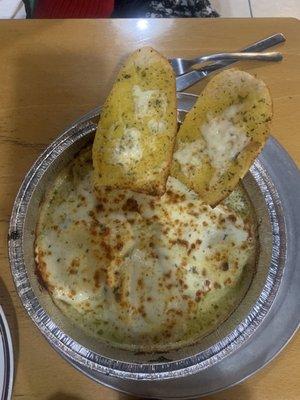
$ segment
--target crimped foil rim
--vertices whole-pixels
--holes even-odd
[[[9,257],[14,281],[21,300],[30,317],[52,346],[77,363],[101,373],[125,379],[138,380],[157,380],[172,379],[194,374],[217,363],[237,349],[250,338],[261,323],[271,307],[280,284],[286,255],[286,244],[285,225],[280,198],[276,189],[262,162],[257,159],[251,168],[250,172],[265,198],[272,230],[272,239],[273,243],[271,261],[267,277],[260,295],[246,318],[231,332],[223,339],[206,349],[194,355],[177,361],[158,363],[132,363],[116,360],[102,356],[84,347],[63,332],[51,319],[41,306],[31,287],[26,271],[23,249],[23,236],[26,212],[31,196],[41,177],[54,160],[74,142],[94,131],[96,125],[90,120],[99,114],[99,107],[82,118],[68,129],[47,148],[34,164],[26,176],[17,195],[13,208],[9,231]]]

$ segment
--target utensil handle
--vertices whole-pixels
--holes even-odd
[[[252,52],[256,51],[259,52],[267,49],[275,45],[285,42],[286,40],[285,36],[281,33],[278,33],[271,36],[256,42],[246,47],[241,50],[243,52],[251,51]]]
[[[236,62],[236,60],[229,60],[225,61],[218,61],[206,67],[202,68],[198,70],[194,70],[176,78],[176,85],[177,91],[182,91],[193,85],[208,76],[215,71],[223,68]],[[259,52],[267,49],[273,46],[286,41],[285,37],[282,33],[278,33],[259,41],[252,44],[242,49],[241,52]]]
[[[242,60],[249,60],[272,61],[279,61],[283,58],[281,53],[277,52],[259,53],[261,52],[236,52],[232,53],[220,53],[205,55],[193,60],[194,65],[200,64],[200,63],[208,61],[214,61],[237,60],[235,61]]]

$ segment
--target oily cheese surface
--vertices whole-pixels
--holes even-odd
[[[168,178],[166,193],[161,198],[125,190],[98,188],[97,198],[91,186],[92,172],[91,148],[86,148],[57,177],[40,208],[35,245],[37,270],[58,307],[81,328],[91,335],[114,346],[141,351],[166,350],[194,342],[213,329],[227,317],[244,294],[248,279],[254,268],[256,240],[253,212],[242,188],[238,188],[221,204],[213,209],[202,201],[196,193],[189,190],[175,178]]]
[[[94,180],[97,185],[106,186],[122,189],[128,189],[151,194],[163,194],[169,173],[177,127],[177,114],[175,80],[173,71],[168,61],[152,48],[144,47],[133,53],[127,60],[119,73],[102,111],[93,147]]]
[[[272,116],[272,101],[267,87],[264,82],[245,72],[233,69],[229,69],[216,75],[207,85],[199,97],[195,105],[187,115],[178,132],[171,170],[171,174],[199,194],[204,201],[211,205],[216,205],[230,193],[246,173],[268,138],[270,129],[270,123]]]

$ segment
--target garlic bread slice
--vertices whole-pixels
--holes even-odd
[[[195,105],[187,115],[178,132],[171,170],[171,175],[177,178],[200,195],[204,201],[211,205],[216,205],[231,192],[246,173],[264,145],[269,135],[272,112],[272,103],[269,91],[265,83],[246,72],[233,69],[228,69],[215,76],[207,85],[199,97]]]
[[[94,181],[95,187],[108,186],[113,188],[126,189],[156,195],[162,195],[165,190],[166,181],[169,174],[177,127],[177,114],[175,77],[172,68],[167,60],[151,47],[144,47],[134,52],[127,60],[118,75],[115,83],[105,103],[98,126],[93,146]]]

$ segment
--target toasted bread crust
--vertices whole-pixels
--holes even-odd
[[[206,86],[193,108],[187,115],[177,135],[174,157],[170,173],[199,194],[205,202],[214,206],[228,196],[249,169],[252,163],[262,149],[269,135],[272,115],[272,102],[268,88],[262,81],[245,72],[234,69],[229,69],[215,76]],[[200,150],[195,150],[195,157],[192,161],[193,166],[184,166],[184,162],[176,154],[187,146],[192,149],[198,144]],[[228,158],[224,163],[225,169],[217,168],[220,164],[220,157],[218,158],[218,150],[224,159]],[[228,131],[232,132],[232,140],[228,139]],[[214,140],[213,144],[209,143]]]
[[[115,83],[105,103],[94,141],[93,150],[94,180],[96,186],[109,186],[113,188],[126,189],[154,195],[162,195],[165,191],[166,181],[169,175],[177,127],[176,85],[174,73],[168,61],[156,51],[150,47],[145,47],[134,52],[127,60],[118,75]]]

